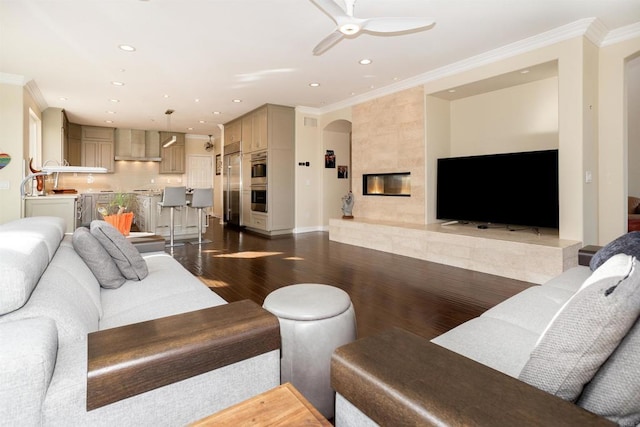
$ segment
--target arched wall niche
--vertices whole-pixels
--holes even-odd
[[[352,187],[351,184],[352,175],[351,148],[351,136],[352,124],[349,120],[339,119],[327,124],[322,130],[323,152],[326,155],[332,151],[335,160],[334,167],[327,167],[327,164],[323,165],[323,227],[328,227],[330,218],[340,218],[342,215],[342,197],[348,193]],[[344,168],[346,165],[346,173]]]

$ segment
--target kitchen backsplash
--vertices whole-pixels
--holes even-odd
[[[115,173],[101,174],[59,174],[58,189],[75,189],[78,193],[107,191],[124,192],[136,190],[153,190],[162,189],[166,186],[182,185],[186,180],[182,174],[175,175],[159,173],[159,162],[143,162],[115,161]],[[54,186],[53,175],[46,183],[46,188],[49,192]]]

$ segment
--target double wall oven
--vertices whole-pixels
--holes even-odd
[[[267,199],[267,172],[268,168],[267,157],[267,152],[260,152],[251,154],[251,210],[259,212],[268,212]]]

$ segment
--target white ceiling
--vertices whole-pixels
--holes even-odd
[[[598,27],[604,34],[640,22],[640,0],[357,0],[355,7],[355,17],[404,16],[433,17],[437,24],[430,30],[393,36],[360,35],[356,38],[343,40],[319,57],[311,54],[313,47],[336,27],[332,20],[308,0],[0,0],[0,80],[27,83],[41,93],[40,103],[65,109],[71,121],[82,124],[129,128],[166,130],[165,109],[175,109],[171,119],[172,130],[196,134],[219,134],[218,126],[265,103],[307,107],[321,112],[399,85],[404,81],[587,18],[598,18]],[[136,52],[126,52],[119,49],[120,44],[135,46]],[[370,58],[374,62],[366,67],[357,63],[361,58]],[[123,87],[112,86],[111,81],[125,82]],[[309,87],[310,82],[321,83],[317,88]]]

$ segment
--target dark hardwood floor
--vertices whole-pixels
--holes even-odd
[[[213,218],[205,236],[212,241],[199,248],[197,244],[188,244],[166,251],[228,302],[250,299],[261,305],[270,292],[280,287],[298,283],[321,283],[336,286],[346,291],[350,296],[355,308],[359,337],[369,336],[393,326],[400,327],[430,339],[480,314],[489,308],[528,287],[530,283],[504,278],[330,241],[328,232],[315,232],[271,239],[219,225],[217,218]]]

